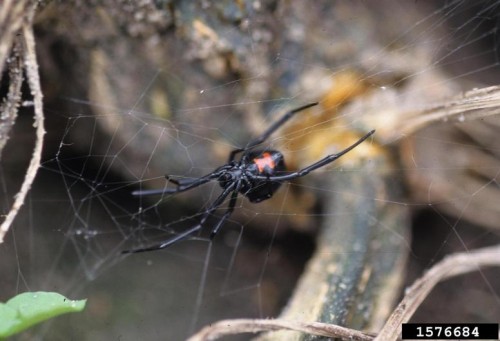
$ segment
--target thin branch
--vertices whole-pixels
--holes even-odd
[[[224,336],[245,333],[256,333],[266,331],[287,330],[296,331],[313,335],[357,341],[372,341],[374,337],[364,333],[343,327],[324,323],[314,322],[308,323],[297,321],[278,319],[266,319],[262,320],[256,319],[235,319],[233,320],[223,320],[211,325],[205,327],[196,334],[189,338],[187,341],[207,341],[216,339]]]
[[[21,39],[19,38],[15,40],[12,50],[10,61],[6,63],[6,65],[9,71],[9,87],[8,92],[0,106],[0,155],[2,152],[4,147],[9,139],[9,135],[16,120],[21,99],[21,86],[24,79],[23,74],[24,62],[22,54],[23,54],[23,48]]]
[[[466,92],[457,98],[448,101],[425,109],[421,111],[412,114],[408,113],[406,119],[397,121],[401,125],[394,129],[399,133],[403,132],[409,134],[432,124],[444,122],[456,123],[460,123],[477,120],[486,117],[500,114],[500,86],[492,86],[479,89],[474,89]]]
[[[1,35],[0,44],[0,70],[1,71],[11,50],[13,42],[17,33],[22,27],[25,16],[27,10],[28,2],[27,0],[5,0],[0,2],[0,31]],[[0,72],[0,80],[3,74]]]
[[[32,19],[36,6],[31,9],[33,10],[30,20],[24,24],[23,28],[24,44],[24,55],[27,78],[34,100],[34,104],[36,135],[36,141],[31,160],[23,183],[18,193],[16,194],[13,206],[10,210],[0,228],[0,243],[2,243],[4,238],[22,205],[35,177],[40,164],[42,151],[44,134],[45,135],[42,97],[43,97],[40,84],[38,69],[38,65],[36,59],[34,34],[32,28]]]
[[[397,340],[401,332],[401,327],[402,323],[406,323],[437,283],[449,278],[459,275],[478,270],[482,267],[489,266],[500,266],[500,245],[471,251],[449,255],[430,269],[408,289],[404,298],[396,308],[375,340],[376,341],[393,341]]]

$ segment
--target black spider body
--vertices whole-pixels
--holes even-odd
[[[176,235],[160,244],[149,247],[123,251],[123,253],[132,253],[150,251],[162,249],[193,234],[201,229],[206,221],[225,201],[229,196],[229,202],[226,210],[212,229],[210,238],[214,237],[220,228],[233,212],[236,204],[238,194],[243,194],[251,203],[257,203],[269,199],[278,190],[282,183],[305,175],[334,161],[360,144],[373,134],[373,130],[345,149],[335,154],[331,154],[316,162],[296,172],[287,172],[283,154],[275,150],[259,150],[254,148],[264,142],[281,126],[298,112],[318,104],[319,103],[311,103],[288,112],[282,117],[271,125],[263,134],[247,143],[244,148],[235,149],[230,153],[228,163],[216,169],[212,172],[199,178],[191,179],[174,179],[167,175],[166,180],[177,186],[170,188],[136,191],[131,194],[140,196],[173,194],[186,191],[212,181],[218,181],[223,191],[202,214],[199,223],[186,231]],[[236,160],[237,154],[241,154],[240,159]]]
[[[226,188],[233,183],[238,183],[239,193],[247,197],[250,202],[257,203],[271,198],[281,185],[281,182],[260,178],[255,178],[255,176],[266,177],[272,177],[286,171],[284,157],[281,152],[273,150],[267,150],[261,151],[258,150],[250,152],[243,156],[239,162],[234,162],[229,164],[231,167],[225,171],[218,180],[222,188]]]

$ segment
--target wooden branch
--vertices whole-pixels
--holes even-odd
[[[301,332],[306,334],[357,341],[369,341],[373,340],[373,336],[354,330],[339,326],[323,323],[315,322],[307,323],[299,321],[286,320],[282,319],[269,319],[265,320],[255,319],[237,319],[233,320],[223,320],[204,328],[186,341],[205,341],[214,340],[221,337],[229,335],[245,333],[255,333],[265,331],[288,330]]]
[[[383,328],[374,341],[393,341],[398,340],[401,330],[401,324],[408,322],[410,318],[435,286],[440,282],[455,276],[478,270],[486,266],[500,266],[500,245],[449,255],[431,268],[420,278],[416,280],[412,286],[406,291],[406,295],[393,312]]]
[[[25,178],[18,193],[17,193],[12,207],[0,227],[0,243],[2,243],[4,238],[22,205],[35,177],[39,167],[41,158],[44,136],[45,135],[42,95],[38,70],[38,64],[36,60],[35,41],[32,26],[32,22],[36,6],[36,2],[31,9],[30,20],[24,24],[22,31],[24,38],[24,63],[28,82],[33,96],[34,104],[36,135],[36,141],[31,160],[27,170]]]

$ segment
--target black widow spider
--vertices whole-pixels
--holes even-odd
[[[220,218],[211,232],[210,239],[212,239],[232,213],[239,193],[248,198],[250,202],[256,203],[271,198],[284,181],[288,181],[305,175],[334,161],[357,146],[373,134],[375,130],[371,131],[352,145],[338,153],[329,155],[301,170],[294,172],[286,172],[283,153],[275,150],[253,150],[265,141],[282,125],[297,113],[318,104],[316,101],[290,111],[269,127],[263,134],[247,143],[246,147],[233,150],[229,155],[228,163],[216,169],[207,175],[194,179],[173,179],[169,175],[165,176],[168,181],[176,185],[174,188],[143,190],[134,191],[132,195],[141,196],[171,194],[187,191],[193,188],[200,186],[213,180],[217,180],[222,188],[222,192],[210,206],[206,209],[197,225],[159,244],[148,247],[122,251],[122,253],[137,253],[162,249],[193,234],[201,229],[208,218],[223,202],[230,195],[228,207],[225,212]],[[238,162],[235,158],[238,153],[242,153]]]

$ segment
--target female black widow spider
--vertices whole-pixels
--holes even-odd
[[[212,239],[232,213],[239,193],[248,198],[250,202],[256,203],[271,198],[283,182],[307,175],[309,173],[334,161],[353,149],[373,134],[375,130],[371,131],[352,145],[338,153],[329,155],[301,170],[294,172],[286,172],[283,153],[275,150],[255,150],[253,149],[268,139],[275,131],[295,114],[319,103],[314,102],[287,112],[284,116],[270,126],[263,134],[247,143],[244,148],[235,149],[230,153],[228,163],[216,169],[207,175],[194,179],[173,179],[169,175],[165,176],[168,181],[176,185],[175,188],[144,190],[135,191],[131,194],[138,196],[171,194],[183,192],[202,185],[216,179],[222,188],[222,192],[212,204],[206,209],[197,225],[159,244],[148,247],[126,250],[121,253],[136,253],[163,249],[172,244],[185,238],[201,229],[208,218],[223,202],[231,194],[228,206],[225,212],[220,218],[211,232],[210,239]],[[238,153],[242,153],[239,161],[234,159]]]

